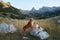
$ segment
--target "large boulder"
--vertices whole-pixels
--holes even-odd
[[[43,40],[43,39],[47,39],[49,36],[49,35],[45,30],[44,32],[44,28],[40,27],[41,28],[36,28],[31,31],[30,33],[33,37],[34,36],[41,38]]]
[[[0,33],[11,33],[16,32],[16,29],[14,25],[13,24],[9,24],[3,23],[1,24],[0,25]]]

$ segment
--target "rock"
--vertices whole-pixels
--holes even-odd
[[[9,24],[3,23],[1,24],[0,25],[0,33],[11,33],[16,32],[16,29],[14,25],[13,24]]]
[[[58,19],[57,21],[57,25],[58,23],[60,26],[60,19]]]
[[[41,31],[37,36],[43,40],[43,39],[47,39],[49,36],[49,34],[45,31]]]
[[[33,29],[30,33],[33,37],[34,36],[41,38],[43,40],[43,39],[47,39],[49,36],[49,35],[46,31],[42,31],[45,30],[41,27],[37,29]]]

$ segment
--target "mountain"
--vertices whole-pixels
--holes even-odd
[[[20,9],[20,12],[23,14],[29,14],[31,12],[28,10],[24,10]]]
[[[28,10],[21,10],[19,11],[23,14],[29,15],[30,17],[42,19],[48,18],[60,15],[60,7],[43,7],[38,9],[40,10],[37,10],[33,7],[30,11]]]
[[[17,19],[23,19],[27,17],[29,17],[29,15],[23,14],[20,12],[20,10],[14,7],[9,3],[11,2],[2,2],[4,1],[0,2],[0,17],[12,18]]]

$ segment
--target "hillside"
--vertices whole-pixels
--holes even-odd
[[[38,22],[39,26],[40,26],[44,28],[44,30],[48,32],[50,36],[48,39],[49,40],[60,40],[60,24],[57,24],[57,20],[60,18],[60,16],[58,16],[51,18],[47,19],[35,20],[33,21]],[[19,30],[15,33],[14,33],[10,34],[12,33],[6,34],[0,34],[0,40],[8,40],[6,39],[11,40],[22,40],[21,36],[22,37],[20,34],[22,30],[22,27],[27,24],[28,20],[23,20],[11,19],[0,19],[0,23],[4,22],[5,23],[10,24],[10,23],[15,25],[15,27]],[[40,40],[40,38],[34,37],[30,35],[26,35],[29,37],[29,40]]]
[[[9,3],[11,2],[0,2],[0,17],[4,17],[17,19],[25,19],[26,17],[30,17],[29,16],[21,13],[20,10],[14,7]]]

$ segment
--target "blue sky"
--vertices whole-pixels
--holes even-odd
[[[2,0],[6,2],[11,2],[11,5],[17,8],[25,10],[29,10],[33,7],[35,7],[35,9],[38,9],[44,6],[51,7],[56,6],[56,7],[60,6],[60,0]]]

